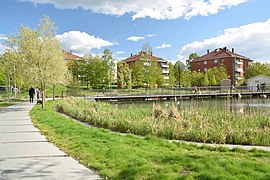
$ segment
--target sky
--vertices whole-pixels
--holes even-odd
[[[144,44],[149,42],[152,47],[153,55],[174,62],[179,60],[185,61],[191,53],[195,52],[200,56],[204,55],[208,48],[211,52],[217,48],[226,47],[230,49],[234,48],[236,53],[243,55],[253,60],[261,62],[270,62],[270,0],[135,0],[27,0],[0,0],[0,15],[1,19],[0,28],[0,54],[4,52],[5,47],[2,43],[6,40],[8,36],[16,34],[21,24],[28,26],[32,28],[36,26],[41,18],[47,15],[54,23],[57,28],[57,37],[62,44],[64,50],[71,51],[79,55],[88,54],[100,54],[107,48],[111,50],[115,59],[122,60],[141,51]]]

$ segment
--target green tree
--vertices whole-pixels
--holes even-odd
[[[203,86],[208,86],[209,84],[208,74],[207,73],[204,75],[204,79],[202,83]]]
[[[152,47],[150,43],[148,42],[147,42],[143,44],[142,50],[148,55],[152,55]]]
[[[144,62],[142,61],[136,61],[134,65],[132,67],[132,82],[133,86],[140,87],[142,87],[144,83],[145,75],[146,75],[145,73],[145,69]]]
[[[132,84],[131,77],[132,71],[129,67],[128,64],[123,61],[122,61],[118,63],[118,68],[117,66],[118,72],[118,76],[117,81],[118,79],[118,85],[122,88],[126,88],[130,89],[132,88]]]
[[[201,72],[193,71],[191,75],[192,75],[192,79],[191,84],[193,86],[201,86],[203,83],[204,78],[204,74]]]
[[[109,78],[108,74],[109,70],[109,64],[104,60],[98,56],[89,55],[85,55],[87,56],[84,56],[79,64],[79,73],[80,81],[83,83],[81,84],[87,85],[87,88],[90,85],[96,88],[100,88],[101,84],[103,87],[104,83],[109,83]]]
[[[215,86],[216,84],[217,86],[216,76],[213,75],[211,79],[211,84]]]
[[[246,75],[246,79],[248,79],[255,76],[262,74],[265,75],[270,76],[270,64],[266,63],[265,63],[256,62],[252,63],[248,66]]]
[[[42,17],[37,27],[33,29],[29,27],[23,25],[19,28],[17,36],[12,36],[8,39],[7,44],[9,44],[10,49],[16,49],[17,46],[16,54],[22,65],[25,68],[23,81],[28,84],[40,84],[41,86],[43,101],[42,107],[45,108],[45,99],[46,85],[50,83],[52,84],[59,83],[64,83],[68,79],[67,74],[67,67],[64,61],[64,57],[61,45],[59,41],[55,37],[56,33],[56,29],[53,23],[49,18],[46,15],[43,19]]]
[[[188,69],[191,69],[191,61],[192,61],[197,58],[199,57],[195,51],[194,53],[192,53],[190,54],[188,59],[186,61],[186,65]]]
[[[68,70],[70,73],[72,77],[72,84],[76,84],[78,83],[79,71],[79,67],[78,63],[76,59],[69,59],[66,63]]]
[[[220,85],[220,81],[223,79],[225,79],[229,77],[229,76],[226,69],[222,64],[220,67],[217,67],[209,68],[206,73],[207,73],[209,81],[209,84],[212,85]]]
[[[181,77],[181,85],[187,87],[191,86],[192,77],[191,73],[189,69],[186,69],[182,71],[181,74],[180,79]]]
[[[179,87],[182,85],[181,80],[181,75],[182,73],[185,69],[185,64],[184,66],[183,62],[179,61],[177,61],[174,66],[174,75],[176,80],[176,84],[177,82]]]
[[[150,85],[150,87],[156,87],[156,85],[162,85],[163,83],[163,76],[162,71],[160,67],[157,63],[156,61],[152,61],[149,66],[148,69],[148,71],[146,79],[146,83]]]
[[[0,85],[4,85],[5,83],[5,76],[3,70],[3,65],[1,57],[0,59]]]
[[[167,82],[169,85],[169,87],[174,87],[175,85],[176,80],[175,75],[175,70],[174,65],[170,62],[168,63],[169,67],[169,80]]]
[[[114,73],[115,75],[115,64],[114,60],[112,56],[112,52],[108,49],[105,49],[103,52],[102,56],[102,60],[104,61],[105,68],[108,69],[108,78],[105,79],[108,79],[109,86],[113,83],[115,82]]]

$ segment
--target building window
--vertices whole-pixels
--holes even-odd
[[[218,63],[218,59],[214,59],[214,63]]]
[[[224,59],[222,59],[222,64],[224,61]]]
[[[208,71],[207,70],[207,68],[204,68],[204,72]]]
[[[204,61],[204,64],[207,64],[207,61]]]

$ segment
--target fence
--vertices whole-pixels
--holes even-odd
[[[134,95],[169,95],[190,94],[218,94],[225,93],[223,94],[234,93],[255,93],[257,92],[257,88],[255,85],[254,87],[240,86],[235,87],[231,86],[222,87],[220,86],[208,86],[198,87],[194,86],[196,87],[166,88],[151,88],[129,89],[95,89],[91,90],[85,89],[87,90],[70,89],[67,91],[62,93],[64,97],[65,96],[83,97],[100,96],[113,96]],[[264,89],[260,89],[260,92],[269,92],[270,89],[268,85]]]

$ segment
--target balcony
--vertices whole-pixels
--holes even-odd
[[[163,79],[168,80],[169,78],[169,76],[163,76]]]
[[[235,71],[238,72],[243,72],[243,69],[238,67],[235,67]]]
[[[244,63],[241,61],[236,61],[236,64],[241,65]]]
[[[162,68],[168,68],[170,66],[166,63],[162,63],[160,64]]]
[[[163,74],[168,74],[169,72],[169,70],[165,69],[163,70],[162,71]]]

